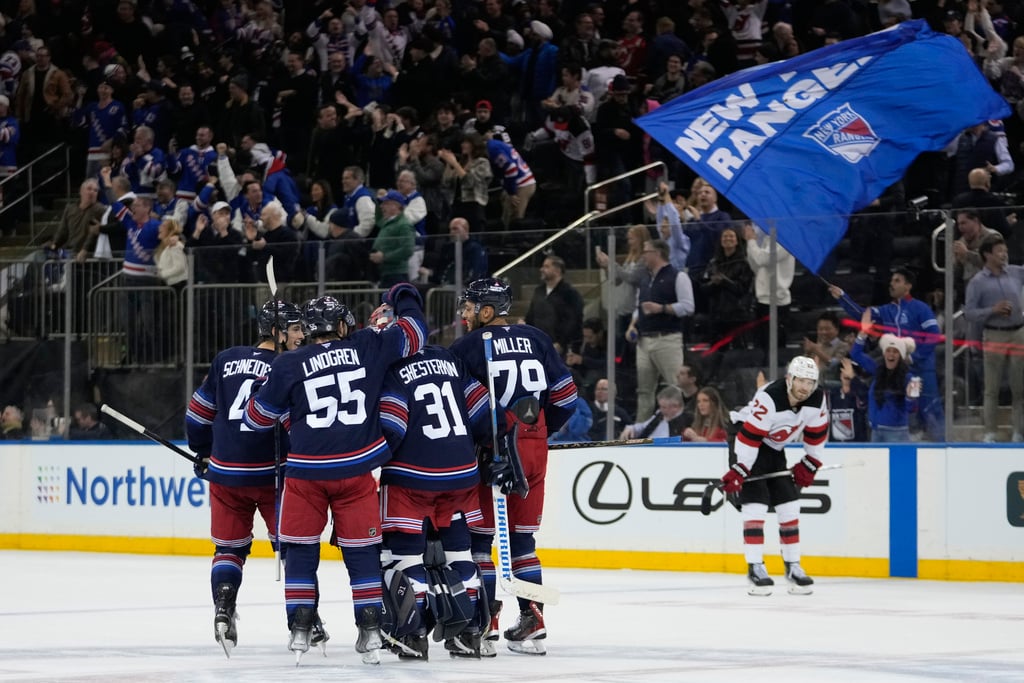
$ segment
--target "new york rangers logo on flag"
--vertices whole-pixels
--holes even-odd
[[[856,163],[870,154],[878,144],[880,140],[867,121],[851,108],[848,102],[837,109],[829,113],[805,132],[803,136],[814,140],[832,153],[840,156],[850,163]]]
[[[846,232],[849,215],[872,203],[889,186],[899,180],[920,152],[941,150],[964,129],[987,120],[1004,118],[1012,112],[1006,101],[994,91],[958,39],[931,31],[923,20],[916,20],[873,34],[846,41],[786,60],[737,72],[676,98],[636,121],[641,128],[699,174],[748,217],[766,229],[776,228],[780,244],[815,273]]]

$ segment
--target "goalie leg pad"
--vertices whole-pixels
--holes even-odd
[[[474,618],[475,606],[458,572],[447,564],[443,547],[440,540],[429,540],[425,556],[430,561],[425,565],[429,587],[427,601],[436,621],[432,637],[436,641],[449,640],[464,630]]]
[[[385,589],[383,593],[384,601],[384,607],[381,626],[382,630],[397,638],[414,633],[422,627],[422,617],[416,595],[416,589],[413,582],[402,570],[389,569],[384,572]]]

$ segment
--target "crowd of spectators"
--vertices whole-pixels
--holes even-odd
[[[385,283],[411,278],[425,286],[453,282],[454,242],[463,243],[465,276],[486,273],[494,235],[532,222],[561,224],[580,214],[584,186],[654,160],[665,161],[669,172],[610,184],[604,200],[613,205],[644,191],[660,190],[662,202],[631,217],[625,259],[596,258],[614,279],[617,326],[604,341],[625,350],[652,253],[690,280],[692,302],[672,303],[668,314],[682,319],[687,344],[706,342],[725,350],[767,346],[768,325],[758,324],[774,301],[782,343],[806,332],[789,326],[796,264],[783,249],[775,263],[776,291],[769,291],[772,265],[764,233],[636,126],[636,117],[737,69],[788,57],[918,17],[959,40],[1015,111],[1007,120],[969,127],[943,151],[923,155],[903,179],[850,221],[850,256],[874,281],[859,305],[885,304],[895,236],[915,234],[916,223],[904,215],[907,197],[925,194],[932,206],[958,206],[958,305],[972,276],[984,267],[977,248],[991,232],[1002,234],[1014,263],[1024,257],[1024,245],[999,192],[1014,191],[1024,135],[1020,105],[1024,96],[1024,2],[805,0],[324,0],[289,4],[274,0],[125,0],[49,2],[22,0],[0,4],[0,181],[56,143],[71,143],[82,183],[78,202],[68,206],[50,248],[81,261],[125,254],[124,276],[133,283],[182,285],[182,252],[193,251],[200,283],[260,281],[272,255],[278,281],[313,279],[319,254],[325,254],[328,279]],[[528,320],[550,320],[562,349],[583,365],[584,317],[577,302],[555,307],[563,274],[578,254],[547,259]],[[682,363],[642,339],[667,329],[634,329],[643,361],[645,413]],[[920,272],[919,294],[931,296],[931,272]],[[16,212],[3,212],[0,225],[6,233],[15,229]],[[832,381],[841,381],[841,356],[827,363]]]

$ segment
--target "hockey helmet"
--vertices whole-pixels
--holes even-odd
[[[483,306],[488,305],[493,307],[496,316],[503,316],[509,314],[512,302],[511,286],[506,282],[497,278],[482,278],[472,282],[468,285],[459,301],[459,310],[464,307],[465,302],[475,303],[478,312]]]
[[[305,334],[313,338],[337,334],[338,323],[344,322],[350,331],[355,329],[355,318],[347,306],[330,295],[309,300],[302,308],[302,322]]]
[[[817,363],[815,360],[807,356],[800,355],[793,358],[788,365],[786,375],[787,389],[792,390],[792,380],[796,378],[808,379],[813,382],[812,391],[817,388],[819,376],[819,371]]]
[[[264,303],[259,313],[257,321],[258,333],[261,338],[273,337],[273,329],[280,323],[281,330],[286,330],[288,326],[301,322],[301,314],[299,308],[291,302],[270,300]]]

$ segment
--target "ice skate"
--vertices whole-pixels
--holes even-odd
[[[329,633],[326,631],[318,613],[316,613],[311,631],[310,640],[311,645],[320,647],[324,657],[327,657],[326,648],[326,644],[330,637]]]
[[[528,609],[521,612],[515,625],[503,633],[510,651],[524,654],[539,655],[546,654],[545,646],[541,641],[546,639],[546,630],[542,612],[539,605],[530,601]]]
[[[236,603],[237,587],[229,583],[219,583],[216,592],[214,629],[215,627],[215,639],[221,644],[226,656],[230,658],[232,649],[237,645],[236,615]]]
[[[748,590],[748,594],[754,596],[766,596],[771,595],[774,584],[773,579],[769,576],[763,563],[750,563],[748,566],[748,579],[751,585]]]
[[[496,600],[489,603],[490,622],[488,627],[481,639],[480,648],[481,657],[496,657],[496,642],[498,641],[500,633],[499,626],[499,618],[503,605],[502,601]]]
[[[813,592],[812,586],[814,582],[813,579],[806,574],[798,562],[785,562],[785,577],[791,583],[788,592],[795,595],[807,595]]]
[[[445,649],[449,651],[450,657],[455,658],[481,659],[481,635],[478,629],[474,628],[461,632],[453,638],[446,640],[444,644]]]
[[[382,641],[380,629],[380,608],[373,606],[362,607],[359,613],[358,624],[358,634],[355,649],[360,654],[364,664],[380,664],[379,650],[382,646]]]
[[[409,634],[396,639],[382,632],[382,637],[385,643],[382,647],[397,655],[399,659],[408,660],[420,659],[425,661],[428,660],[429,640],[425,632]]]
[[[309,650],[312,636],[312,630],[316,615],[315,609],[311,607],[298,607],[295,611],[293,619],[289,641],[289,648],[295,655],[297,667],[303,654]]]

